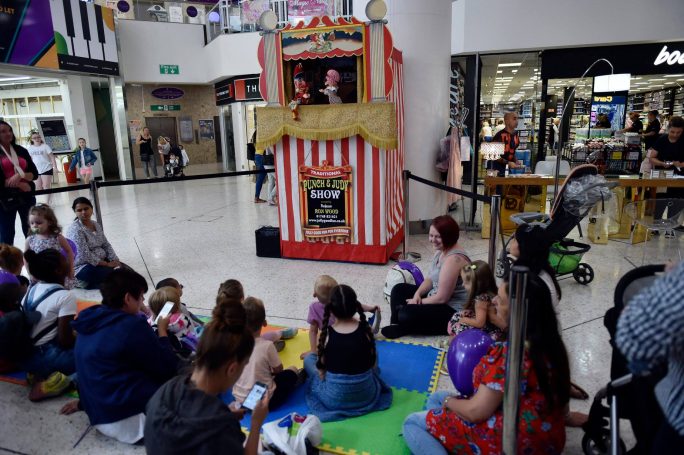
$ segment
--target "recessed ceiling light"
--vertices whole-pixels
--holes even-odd
[[[518,67],[522,65],[522,63],[500,63],[499,62],[498,67]]]
[[[503,70],[497,70],[497,74],[499,74],[503,73]]]
[[[515,74],[516,73],[519,71],[516,69],[511,71],[511,72]]]
[[[667,78],[676,77],[684,77],[684,74],[675,74],[673,75],[664,75],[663,77]]]
[[[667,79],[661,78],[653,78],[655,79],[650,79],[650,82],[659,81],[664,81]]]

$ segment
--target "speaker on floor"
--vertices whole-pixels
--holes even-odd
[[[256,245],[256,255],[259,257],[281,258],[280,241],[280,228],[271,226],[263,226],[255,231]]]

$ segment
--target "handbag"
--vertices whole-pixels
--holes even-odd
[[[255,147],[254,143],[248,143],[247,146],[247,159],[250,161],[255,161],[256,148]]]
[[[273,166],[275,165],[274,156],[273,154],[264,154],[263,159],[263,165],[266,166]]]

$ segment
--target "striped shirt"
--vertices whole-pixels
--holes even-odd
[[[653,285],[643,290],[629,302],[619,319],[616,339],[617,345],[628,361],[630,370],[635,373],[647,372],[668,365],[668,375],[673,385],[665,405],[665,412],[668,422],[679,434],[684,436],[684,260],[671,272],[655,281]]]

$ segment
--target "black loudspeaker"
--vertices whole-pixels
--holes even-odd
[[[280,231],[279,227],[263,226],[255,231],[256,245],[256,255],[259,257],[281,258],[280,243]]]

